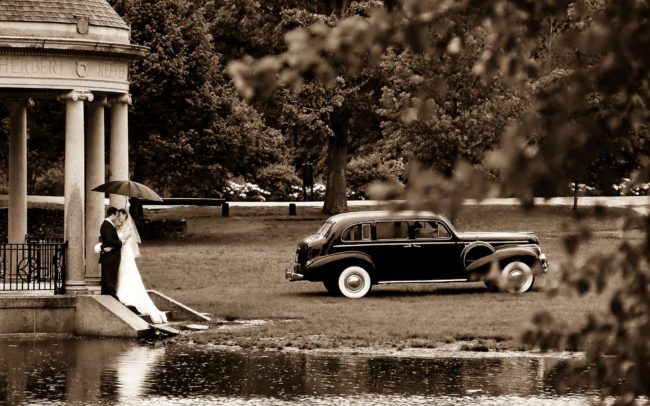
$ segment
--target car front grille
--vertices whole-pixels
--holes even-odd
[[[299,247],[297,251],[297,257],[296,259],[298,264],[303,265],[308,261],[311,249],[312,248],[304,247]]]

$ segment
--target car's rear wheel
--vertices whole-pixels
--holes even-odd
[[[523,293],[528,291],[532,288],[534,281],[534,275],[530,267],[526,263],[519,261],[514,261],[507,264],[503,269],[501,275],[503,279],[502,281],[505,290],[515,293]]]
[[[336,296],[340,296],[342,293],[338,285],[338,279],[334,277],[323,281],[325,288],[329,294]]]
[[[349,298],[360,298],[366,295],[369,291],[371,287],[371,280],[370,276],[366,270],[359,266],[349,266],[342,271],[338,279],[338,288],[343,295]]]

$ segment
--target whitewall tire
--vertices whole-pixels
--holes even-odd
[[[502,280],[505,290],[514,293],[523,293],[528,291],[532,288],[534,281],[534,275],[530,267],[522,261],[514,261],[507,264],[502,271]]]
[[[347,297],[356,299],[365,296],[369,291],[371,287],[371,280],[370,276],[366,270],[359,266],[351,266],[344,269],[341,273],[338,279],[338,285],[342,294]]]

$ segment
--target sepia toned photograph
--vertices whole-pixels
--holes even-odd
[[[646,405],[650,401],[650,1],[644,0],[77,0],[0,0],[0,405]]]

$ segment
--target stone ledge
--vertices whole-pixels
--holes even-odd
[[[37,297],[11,296],[4,294],[0,296],[0,309],[31,308],[41,308],[45,309],[52,308],[76,307],[76,296],[56,295]]]
[[[73,332],[75,321],[75,307],[73,298],[72,305],[60,305],[66,302],[57,301],[59,305],[47,306],[33,306],[38,302],[30,301],[21,303],[17,301],[10,300],[14,306],[8,307],[0,308],[0,334],[6,334],[17,333],[28,334],[47,333],[64,334]],[[46,301],[52,298],[46,298],[42,301]]]
[[[178,301],[155,290],[148,290],[147,292],[155,305],[160,309],[170,312],[169,317],[170,320],[179,320],[205,322],[210,321],[210,318],[203,314],[179,302]]]
[[[145,336],[153,331],[148,324],[111,296],[101,295],[44,295],[37,297],[0,295],[0,335],[23,334],[73,334],[79,336],[96,336],[133,338]]]
[[[134,338],[141,337],[152,333],[152,330],[147,322],[136,315],[113,297],[106,295],[90,295],[77,297],[77,306],[75,314],[75,323],[74,331],[76,335],[83,336],[124,337]]]

